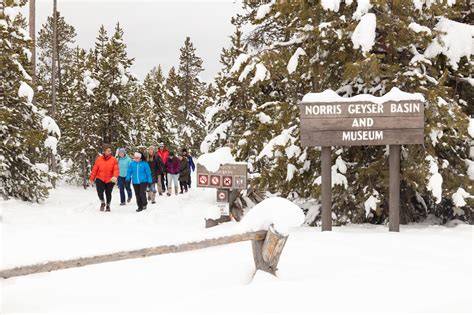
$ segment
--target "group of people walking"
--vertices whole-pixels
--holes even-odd
[[[149,201],[154,205],[156,202],[156,194],[171,196],[173,192],[177,195],[179,188],[181,194],[187,192],[191,187],[191,172],[195,170],[195,165],[193,159],[189,154],[187,150],[183,149],[179,155],[168,151],[163,142],[160,142],[157,151],[154,146],[148,147],[145,153],[139,152],[135,152],[132,158],[128,156],[125,148],[121,148],[117,151],[118,158],[112,157],[112,149],[110,145],[104,144],[102,148],[102,153],[95,161],[90,178],[91,183],[96,185],[97,193],[101,202],[100,211],[111,211],[110,206],[113,188],[117,182],[120,193],[120,206],[125,205],[131,201],[132,197],[132,192],[131,185],[133,187],[138,208],[135,210],[139,212],[146,209]]]

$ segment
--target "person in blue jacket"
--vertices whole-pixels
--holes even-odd
[[[132,196],[132,192],[130,184],[130,181],[126,181],[126,178],[128,171],[129,166],[132,160],[126,153],[126,149],[121,147],[118,151],[118,156],[119,154],[118,161],[119,171],[118,184],[120,195],[120,206],[126,205],[125,194],[125,189],[128,196],[127,203],[131,202]]]
[[[189,166],[189,173],[187,183],[189,187],[190,189],[191,187],[191,172],[194,172],[195,170],[195,165],[192,156],[188,153],[187,149],[183,149],[182,152],[182,156],[187,158]]]
[[[126,180],[131,182],[133,185],[137,202],[138,207],[135,211],[139,212],[147,209],[147,198],[146,193],[147,185],[152,182],[152,176],[149,164],[145,161],[143,153],[135,152],[133,161],[130,163],[127,174]]]

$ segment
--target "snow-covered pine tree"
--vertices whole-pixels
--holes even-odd
[[[57,62],[57,83],[56,81],[59,102],[64,89],[63,78],[64,74],[64,70],[67,66],[72,56],[73,50],[72,46],[75,42],[76,32],[74,27],[66,22],[65,18],[57,11],[57,54],[56,58]],[[53,35],[53,16],[48,16],[45,24],[43,24],[38,34],[37,45],[40,50],[38,71],[41,78],[42,92],[41,94],[46,93],[48,102],[46,103],[50,103],[51,97],[51,74]],[[58,108],[58,113],[61,113],[61,108]]]
[[[71,59],[73,51],[72,45],[75,41],[76,34],[75,29],[72,25],[68,24],[58,10],[56,19],[57,23],[56,50],[56,62],[55,87],[56,91],[55,112],[55,120],[61,129],[65,128],[63,119],[64,113],[67,109],[68,103],[65,97],[68,87],[64,82],[68,72],[71,68]],[[38,106],[51,112],[52,96],[52,64],[53,42],[53,16],[49,16],[45,24],[43,24],[39,32],[37,43],[39,50],[39,60],[37,78],[38,91],[35,96],[36,101]],[[66,152],[62,150],[61,140],[59,142],[56,159],[61,158]],[[63,172],[60,168],[58,172]]]
[[[401,214],[403,222],[419,221],[434,213],[443,220],[458,218],[468,221],[472,220],[473,199],[465,198],[474,192],[467,168],[472,162],[469,157],[468,117],[462,110],[462,102],[446,81],[451,68],[468,67],[472,74],[472,54],[455,55],[450,49],[451,31],[467,35],[463,42],[472,42],[472,26],[455,22],[454,19],[462,20],[467,4],[463,3],[428,2],[407,0],[394,2],[335,1],[273,1],[263,4],[252,1],[243,1],[245,15],[237,17],[241,22],[251,24],[253,28],[246,41],[252,51],[239,72],[241,76],[254,75],[249,87],[262,86],[251,98],[255,105],[246,117],[251,128],[237,144],[236,152],[247,151],[252,171],[260,175],[252,182],[253,186],[292,197],[296,196],[314,198],[319,196],[319,152],[302,148],[299,142],[298,113],[296,103],[305,93],[333,89],[345,97],[365,93],[381,95],[396,87],[409,92],[422,92],[428,100],[426,108],[426,146],[404,146],[402,152]],[[333,173],[337,185],[333,188],[334,216],[338,222],[385,222],[388,214],[388,160],[386,147],[369,146],[335,149]],[[365,203],[370,198],[375,198],[377,206],[373,209]],[[316,219],[317,211],[309,214],[308,221]],[[262,149],[258,142],[266,143]],[[247,83],[242,79],[240,86]]]
[[[177,113],[177,109],[181,106],[182,92],[180,89],[180,78],[176,71],[176,67],[171,67],[168,73],[165,84],[165,103],[169,106],[174,120],[172,123],[170,130],[170,134],[168,138],[170,142],[167,145],[174,144],[176,149],[184,146],[183,139],[179,134],[178,117],[180,114]]]
[[[242,84],[239,80],[238,70],[240,70],[240,65],[246,61],[249,57],[246,53],[246,47],[243,42],[241,30],[237,26],[231,38],[231,44],[229,48],[223,48],[220,57],[220,61],[222,69],[215,78],[216,86],[216,94],[214,103],[210,106],[206,107],[205,114],[205,119],[207,127],[207,134],[200,148],[203,153],[207,153],[225,145],[234,143],[240,140],[244,132],[248,129],[246,125],[246,114],[251,107],[249,100],[248,89],[248,84]],[[241,156],[242,160],[247,160],[247,156]]]
[[[0,63],[2,67],[0,82],[0,140],[2,144],[0,148],[0,194],[5,198],[13,197],[28,201],[39,201],[47,197],[50,186],[48,173],[43,164],[46,153],[44,149],[45,133],[42,124],[45,115],[32,103],[34,94],[32,80],[29,73],[31,54],[28,48],[31,44],[25,18],[19,13],[21,6],[25,5],[26,1],[5,1],[3,9],[0,13]],[[52,127],[54,122],[46,118],[45,127]]]
[[[109,143],[115,148],[122,146],[127,146],[129,138],[127,125],[131,110],[131,100],[133,97],[134,86],[136,78],[128,71],[133,62],[133,58],[128,58],[126,50],[126,46],[123,40],[123,30],[117,22],[113,36],[107,41],[107,34],[103,26],[99,29],[99,34],[96,41],[94,53],[95,55],[95,67],[93,73],[94,77],[99,81],[99,85],[94,94],[95,103],[98,110],[101,123],[100,134],[103,142]]]
[[[63,124],[62,129],[63,131],[60,146],[63,153],[62,157],[64,162],[68,167],[67,173],[69,180],[80,184],[84,187],[88,186],[88,180],[92,165],[97,155],[97,148],[101,146],[102,140],[99,135],[99,125],[100,119],[94,98],[95,97],[94,90],[99,86],[99,81],[93,77],[91,70],[93,67],[94,56],[92,50],[88,53],[83,49],[76,47],[72,52],[70,62],[65,70],[64,83],[66,88],[63,92],[63,98],[68,105],[63,111]],[[88,116],[88,120],[83,118]]]
[[[182,146],[192,151],[197,152],[200,144],[204,136],[204,122],[201,98],[205,91],[205,84],[200,80],[199,75],[204,69],[202,67],[202,59],[196,53],[196,49],[191,41],[190,37],[187,37],[180,51],[178,74],[178,79],[179,89],[181,93],[181,98],[178,103],[179,105],[174,111],[176,116],[178,133]]]
[[[151,98],[151,113],[149,119],[149,123],[152,127],[152,131],[147,140],[150,145],[156,145],[161,139],[171,147],[176,147],[179,145],[176,141],[176,134],[174,130],[177,126],[176,118],[169,103],[167,102],[165,80],[161,66],[159,66],[152,69],[145,77],[143,84],[144,87]],[[174,80],[172,79],[170,83]]]

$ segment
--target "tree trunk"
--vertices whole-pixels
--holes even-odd
[[[54,120],[56,117],[56,88],[55,84],[56,78],[56,64],[57,44],[57,40],[56,42],[57,36],[57,0],[54,0],[53,5],[53,34],[52,68],[51,77],[52,99],[51,116]],[[54,154],[51,149],[50,154],[50,168],[52,172],[56,172],[56,163]],[[52,183],[53,187],[55,187],[55,181],[53,178]]]
[[[36,8],[35,4],[36,4],[35,0],[30,0],[29,3],[29,35],[32,41],[31,48],[31,57],[32,77],[34,83],[36,80],[36,39],[35,22]]]

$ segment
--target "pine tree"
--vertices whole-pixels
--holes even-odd
[[[174,144],[176,148],[183,147],[185,146],[183,139],[179,133],[179,118],[184,119],[180,115],[178,109],[181,106],[182,92],[180,89],[180,78],[176,72],[175,67],[171,67],[168,73],[167,78],[165,84],[165,103],[169,106],[173,120],[171,121],[170,132],[169,136],[167,137],[169,145]]]
[[[57,62],[57,85],[58,95],[61,96],[63,89],[64,91],[63,80],[64,69],[68,67],[67,66],[71,58],[73,51],[72,44],[74,44],[76,35],[77,35],[74,27],[66,22],[64,17],[60,15],[59,10],[57,13],[57,54],[56,58]],[[38,48],[41,50],[39,58],[40,65],[38,69],[41,75],[43,88],[43,91],[47,91],[47,87],[50,86],[51,70],[52,57],[53,17],[48,15],[47,20],[40,30],[37,42]]]
[[[196,151],[203,138],[204,125],[203,114],[204,109],[202,108],[200,100],[204,92],[204,85],[201,81],[198,76],[204,69],[202,67],[202,59],[196,53],[196,49],[191,41],[190,37],[187,37],[183,46],[180,50],[179,66],[178,71],[179,81],[179,89],[181,92],[181,97],[179,105],[175,110],[176,115],[176,119],[178,123],[178,133],[183,147]]]
[[[45,132],[42,127],[42,121],[45,112],[40,111],[32,102],[34,93],[31,75],[28,73],[31,54],[28,48],[31,44],[26,27],[26,19],[19,13],[20,7],[24,5],[26,1],[8,1],[3,4],[8,10],[0,11],[0,51],[0,61],[2,65],[0,93],[0,123],[1,127],[0,138],[2,145],[0,149],[0,193],[4,198],[13,197],[28,201],[39,201],[47,197],[50,186],[48,174],[42,166],[44,166],[42,158],[46,154],[42,143],[45,139]]]
[[[176,142],[176,136],[171,130],[177,126],[176,118],[169,103],[167,101],[165,79],[160,65],[152,69],[146,76],[144,80],[143,85],[150,98],[150,107],[149,124],[152,128],[152,131],[147,141],[152,144],[156,144],[161,140],[166,142],[169,146],[174,147],[179,146]]]
[[[88,185],[88,177],[97,154],[97,149],[102,145],[102,140],[99,136],[100,120],[97,107],[96,107],[94,90],[98,87],[99,81],[93,77],[92,72],[94,57],[92,50],[88,53],[83,49],[76,47],[72,53],[69,68],[65,77],[65,85],[68,88],[63,92],[63,96],[68,105],[63,112],[63,132],[60,145],[64,153],[62,157],[70,166],[69,170],[67,171],[68,179],[73,182],[80,183],[85,189]],[[88,120],[83,118],[88,116]]]
[[[102,124],[100,128],[100,135],[103,142],[110,143],[113,147],[126,146],[129,138],[128,133],[127,121],[130,116],[131,104],[136,78],[129,73],[129,69],[133,62],[133,58],[128,58],[126,50],[126,46],[123,40],[123,31],[118,22],[113,35],[106,43],[107,35],[103,27],[100,28],[95,47],[95,62],[94,75],[99,81],[99,86],[95,95],[95,101]]]

